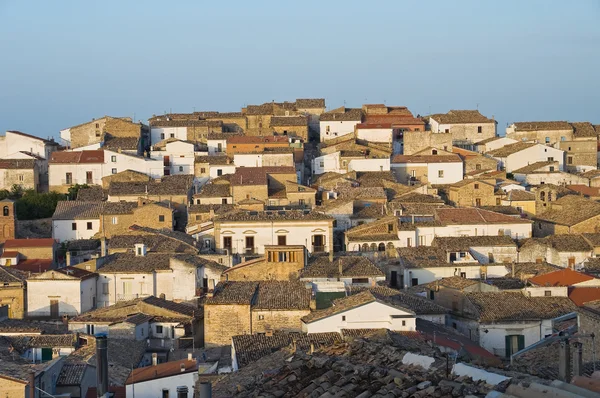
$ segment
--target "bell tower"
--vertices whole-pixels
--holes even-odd
[[[0,243],[3,243],[7,240],[11,239],[15,239],[16,223],[17,220],[15,212],[15,201],[9,199],[0,200]]]

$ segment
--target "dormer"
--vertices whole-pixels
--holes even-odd
[[[146,256],[147,252],[147,246],[143,243],[138,243],[134,245],[135,255],[137,257],[142,257]]]

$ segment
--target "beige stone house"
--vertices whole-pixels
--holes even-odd
[[[269,197],[269,193],[277,192],[285,189],[287,181],[296,181],[297,179],[295,167],[246,167],[236,169],[236,172],[230,177],[231,191],[233,198],[233,203],[236,204],[245,199],[256,199],[267,203]]]
[[[308,118],[304,116],[291,116],[285,117],[272,117],[270,121],[270,126],[273,132],[279,135],[287,136],[296,137],[300,138],[306,141],[308,140]]]
[[[559,142],[559,148],[565,151],[565,167],[568,172],[583,172],[597,169],[598,161],[597,157],[598,133],[594,128],[592,124],[588,122],[578,122],[574,123],[570,123],[573,128],[573,139]]]
[[[149,202],[145,203],[141,200],[138,202],[105,202],[102,206],[100,218],[100,230],[98,234],[103,237],[109,238],[112,236],[127,233],[133,225],[158,229],[164,229],[173,230],[175,224],[174,219],[174,208],[168,204],[160,202]]]
[[[533,236],[538,237],[543,237],[551,235],[593,233],[600,232],[600,203],[589,199],[574,195],[567,195],[548,203],[545,211],[537,213],[534,219],[535,223],[533,227]]]
[[[0,306],[8,305],[8,317],[12,319],[23,319],[27,310],[25,297],[27,273],[10,267],[0,266]]]
[[[469,207],[474,206],[478,207],[485,206],[493,206],[500,205],[501,198],[495,194],[495,185],[488,180],[466,179],[447,187],[447,199],[449,204],[460,207]]]
[[[123,201],[130,202],[138,202],[140,197],[149,202],[171,202],[174,207],[184,210],[191,201],[194,175],[179,175],[163,176],[160,181],[150,180],[148,182],[140,181],[132,181],[128,182],[122,181],[111,182],[108,191],[108,202],[119,202]]]
[[[469,147],[476,143],[488,138],[496,137],[496,131],[497,121],[482,115],[478,110],[451,110],[445,114],[436,114],[430,115],[428,124],[429,130],[433,133],[442,133],[451,134],[453,145],[462,147],[466,146]]]
[[[25,190],[31,189],[39,191],[41,189],[40,180],[40,168],[37,161],[34,159],[0,159],[0,189],[10,190],[12,186],[16,185]]]
[[[243,262],[224,271],[222,275],[222,280],[227,281],[258,281],[269,280],[292,281],[298,279],[300,271],[306,266],[308,259],[308,253],[305,247],[300,245],[295,246],[283,245],[266,245],[264,257]]]
[[[204,323],[205,347],[225,346],[232,345],[232,336],[280,331],[301,331],[301,318],[310,313],[311,292],[303,283],[284,281],[263,281],[259,282],[249,281],[231,281],[219,283],[215,289],[213,297],[207,299],[204,308]]]
[[[559,142],[573,141],[573,127],[567,121],[535,121],[533,122],[516,122],[506,128],[506,137],[519,141],[529,141],[536,142],[555,147],[559,147]]]
[[[116,183],[120,182],[129,183],[146,183],[150,181],[150,177],[147,174],[132,170],[125,170],[120,172],[102,177],[102,188],[107,189],[109,188],[111,183]]]
[[[463,161],[464,167],[464,174],[468,175],[471,173],[478,173],[484,171],[493,171],[497,170],[498,163],[495,159],[483,156],[483,155],[476,152],[457,147],[452,147],[452,152],[456,153],[460,156]]]
[[[131,118],[126,117],[122,118],[106,116],[62,130],[61,129],[60,135],[70,148],[78,148],[103,142],[109,136],[108,142],[112,138],[136,138],[141,140],[141,148],[149,144],[149,127],[140,123],[134,123]],[[126,144],[122,142],[119,144],[114,142],[110,145],[115,145],[120,146]],[[128,143],[127,147],[132,146]]]

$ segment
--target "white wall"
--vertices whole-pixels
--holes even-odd
[[[45,159],[49,159],[51,151],[53,147],[45,144],[43,140],[28,137],[7,131],[4,140],[0,142],[0,158],[4,158],[5,156],[13,154],[17,152],[24,151],[31,152]]]
[[[391,144],[393,135],[393,128],[357,128],[357,138],[367,141],[372,142]]]
[[[412,286],[412,278],[418,278],[418,284],[429,283],[444,278],[461,275],[461,273],[466,273],[466,279],[479,279],[481,276],[481,267],[479,263],[454,263],[446,267],[416,268],[404,269],[404,282],[408,287]],[[493,278],[504,277],[507,273],[505,265],[500,264],[496,265],[487,264],[487,278]]]
[[[91,278],[81,282],[79,279],[75,280],[39,280],[29,279],[27,282],[27,308],[28,316],[50,316],[50,300],[59,300],[59,316],[66,315],[75,316],[91,309],[91,297],[95,297],[95,289],[90,286],[95,283],[96,278]]]
[[[151,151],[151,158],[159,160],[164,170],[164,158],[168,155],[170,166],[170,175],[185,174],[194,174],[194,165],[195,159],[194,144],[180,141],[166,143],[164,150],[156,151]]]
[[[234,164],[231,164],[227,165],[209,165],[209,173],[210,179],[218,178],[219,174],[219,170],[221,170],[222,175],[230,174],[234,174],[236,169],[236,165]]]
[[[139,297],[143,297],[151,295],[158,296],[156,285],[156,276],[153,272],[143,273],[103,273],[101,269],[98,271],[99,275],[97,282],[98,302],[98,306],[101,307],[115,304],[120,298],[125,299],[133,299]],[[131,287],[130,293],[125,295],[123,283],[130,283]],[[107,283],[109,294],[104,295],[103,284]],[[169,293],[169,298],[172,292],[160,292],[165,294]]]
[[[147,158],[114,151],[105,150],[104,157],[105,164],[103,166],[103,176],[107,176],[114,174],[112,169],[116,169],[117,173],[127,170],[135,171],[146,174],[153,178],[159,178],[164,176],[164,166],[162,158],[158,159]]]
[[[510,335],[524,335],[524,346],[526,347],[537,342],[546,335],[552,333],[551,321],[532,321],[526,322],[499,324],[481,324],[479,328],[479,344],[487,350],[497,355],[504,356],[506,345],[505,340],[505,336]],[[486,329],[488,333],[483,332]]]
[[[92,184],[98,185],[102,184],[101,178],[103,177],[103,167],[102,163],[67,164],[49,163],[49,186],[58,186],[67,184],[66,179],[66,173],[71,173],[72,177],[72,184],[87,184],[87,171],[92,172]]]
[[[303,323],[303,332],[310,333],[339,332],[343,329],[374,329],[381,328],[399,331],[416,331],[416,318],[413,314],[385,304],[375,301],[319,320],[308,323]],[[393,316],[400,316],[403,318],[393,318]],[[402,324],[403,320],[405,323],[404,327]]]
[[[165,377],[138,383],[130,384],[126,385],[126,397],[162,397],[162,391],[166,389],[169,391],[168,397],[177,397],[177,387],[182,386],[188,386],[188,397],[192,396],[197,377],[197,372],[187,372],[189,373],[177,374],[169,377]]]
[[[250,153],[238,154],[234,154],[233,163],[238,167],[283,167],[281,166],[291,167],[295,167],[293,153]]]
[[[187,127],[151,127],[150,133],[151,139],[151,144],[153,145],[161,141],[172,137],[176,138],[180,140],[187,140]]]
[[[100,223],[99,219],[91,219],[83,220],[77,219],[79,220],[52,220],[52,235],[53,239],[57,239],[61,242],[68,240],[85,239],[89,239],[99,232],[100,227]],[[92,223],[92,229],[88,230],[87,225],[88,221]],[[76,230],[72,230],[72,224],[76,223]]]
[[[332,153],[317,157],[312,160],[312,166],[313,174],[322,174],[326,172],[334,172],[344,174],[346,173],[346,170],[341,168],[340,155],[340,151]]]
[[[564,286],[539,286],[541,287],[534,286],[524,287],[525,295],[532,297],[545,297],[547,292],[549,291],[552,297],[568,297],[568,287]]]
[[[463,179],[463,162],[456,162],[452,163],[428,163],[428,182],[431,184],[450,184],[455,183]],[[440,178],[439,173],[441,171],[443,171],[443,174]]]
[[[352,159],[348,164],[348,171],[390,171],[390,158],[384,158],[382,159]]]
[[[232,237],[232,251],[235,253],[243,253],[245,248],[245,236],[254,236],[254,248],[257,253],[263,254],[265,245],[277,245],[277,236],[282,235],[287,236],[287,245],[305,245],[310,253],[313,251],[312,242],[313,235],[323,235],[325,240],[325,252],[329,251],[332,242],[329,241],[330,233],[330,225],[328,221],[311,221],[307,222],[291,222],[277,221],[273,222],[267,221],[260,223],[234,223],[222,222],[220,225],[220,242],[217,242],[217,248],[223,248],[223,237]]]
[[[479,152],[483,153],[497,149],[505,146],[511,144],[515,143],[518,141],[513,139],[505,137],[499,137],[499,138],[493,141],[487,143],[483,145],[483,148],[479,148]]]
[[[537,144],[518,152],[511,154],[505,158],[495,158],[503,164],[507,172],[511,172],[532,163],[536,162],[547,161],[551,158],[559,163],[559,170],[564,171],[564,151],[540,144]]]
[[[355,127],[360,121],[320,121],[320,138],[321,142],[333,139],[346,135],[353,134]]]
[[[225,139],[207,139],[207,143],[208,155],[212,156],[215,155],[220,155],[224,153],[226,153],[227,145],[227,140]],[[221,144],[221,151],[219,152],[218,148],[218,144]]]

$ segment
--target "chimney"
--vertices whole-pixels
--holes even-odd
[[[199,385],[199,391],[198,398],[212,398],[212,388],[210,380],[205,382],[201,382]]]
[[[66,253],[66,265],[68,268],[71,264],[71,254],[69,250],[67,250]]]
[[[338,269],[339,277],[342,277],[343,273],[343,267],[341,258],[338,258],[337,263],[338,261]]]
[[[559,346],[559,374],[558,379],[564,382],[569,383],[571,378],[571,363],[570,346],[568,340],[561,340]]]
[[[511,278],[514,278],[515,276],[515,262],[513,261],[511,265]]]
[[[187,359],[189,360],[187,361],[192,361],[193,359],[193,355],[192,353],[188,353]]]
[[[107,238],[103,237],[101,239],[101,250],[100,257],[103,257],[107,255],[106,239]]]
[[[266,329],[265,332],[265,336],[270,337],[274,336],[273,335],[273,330],[271,329]]]
[[[35,397],[35,372],[34,370],[30,370],[28,374],[28,378],[29,396],[31,397]]]
[[[180,372],[183,373],[185,372],[186,368],[185,364],[183,363],[181,363],[180,366]]]
[[[157,357],[157,353],[152,353],[152,366],[157,366],[158,362]]]
[[[106,335],[96,336],[96,367],[97,389],[97,398],[108,398],[109,395],[108,390],[108,341]]]

